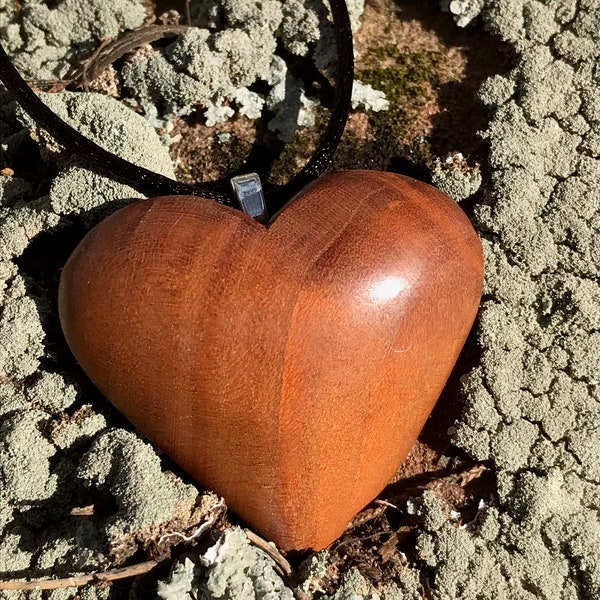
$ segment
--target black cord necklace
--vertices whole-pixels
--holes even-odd
[[[231,194],[224,193],[202,184],[188,185],[134,164],[106,150],[77,131],[58,116],[42,102],[17,71],[0,42],[0,80],[29,115],[58,142],[77,157],[86,168],[126,185],[149,197],[172,195],[190,195],[201,196],[229,206],[237,206],[239,201],[244,205],[238,186],[237,191],[238,200]],[[334,106],[329,122],[315,152],[303,169],[284,185],[269,191],[261,202],[265,205],[267,213],[272,215],[279,210],[304,187],[322,174],[331,160],[343,133],[349,111],[353,81],[353,42],[349,16],[345,0],[331,0],[330,4],[335,28],[335,36],[338,57]]]

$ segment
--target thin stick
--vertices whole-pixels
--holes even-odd
[[[291,576],[293,571],[290,564],[280,552],[277,548],[247,528],[243,530],[250,541],[252,543],[262,550],[271,557],[282,570],[286,577]]]
[[[51,579],[27,581],[0,581],[0,590],[18,590],[22,591],[45,590],[73,587],[79,587],[94,583],[103,583],[137,576],[148,572],[155,568],[159,563],[156,561],[149,561],[100,573],[72,577],[61,579]]]
[[[394,504],[385,500],[379,499],[375,499],[374,502],[375,503],[381,506],[383,506],[395,509],[395,510],[400,511],[400,509]]]
[[[99,76],[102,72],[118,59],[140,47],[165,37],[173,37],[184,33],[190,29],[185,25],[157,25],[153,24],[143,26],[128,32],[115,39],[103,42],[83,63],[73,74],[70,82],[73,87],[81,87],[88,91],[89,83]]]

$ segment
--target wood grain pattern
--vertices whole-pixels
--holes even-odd
[[[142,201],[120,210],[95,227],[78,246],[62,272],[59,302],[61,320],[68,343],[85,372],[118,409],[195,479],[224,496],[230,508],[282,549],[324,548],[339,536],[351,518],[384,487],[408,453],[441,392],[475,318],[481,294],[483,266],[481,245],[467,218],[451,199],[428,185],[395,174],[353,170],[322,177],[306,189],[266,227],[239,212],[197,197],[175,196]]]

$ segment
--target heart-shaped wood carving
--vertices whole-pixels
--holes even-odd
[[[282,549],[325,548],[341,534],[351,518],[380,492],[405,458],[438,398],[473,323],[481,296],[483,264],[481,245],[467,218],[451,199],[430,186],[399,175],[368,171],[349,171],[322,177],[304,190],[266,227],[240,212],[198,197],[172,196],[138,202],[120,210],[96,226],[79,245],[64,268],[60,288],[60,315],[67,341],[85,372],[109,400],[153,442],[202,484],[223,495],[231,508]]]

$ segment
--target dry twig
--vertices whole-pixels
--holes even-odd
[[[291,565],[275,546],[271,544],[253,532],[248,529],[243,529],[251,543],[252,543],[262,550],[272,558],[281,569],[283,573],[286,577],[290,577],[293,572]]]
[[[112,40],[103,42],[89,58],[85,60],[73,74],[70,83],[71,87],[88,89],[89,84],[114,62],[126,54],[140,47],[165,37],[172,37],[185,33],[190,27],[186,25],[157,25],[153,24],[140,27]]]
[[[45,590],[73,587],[80,587],[85,585],[109,582],[134,577],[148,572],[155,568],[159,563],[156,561],[148,561],[146,562],[104,572],[59,579],[50,579],[27,581],[0,581],[0,590],[17,590],[22,591]]]

